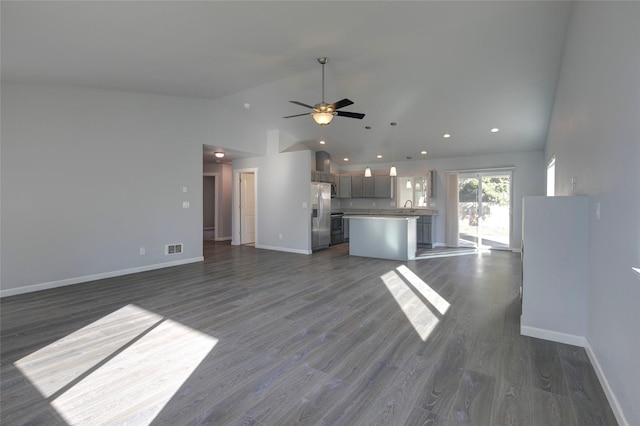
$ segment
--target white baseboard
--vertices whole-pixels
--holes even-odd
[[[593,366],[600,383],[603,388],[604,392],[618,422],[622,426],[630,426],[630,424],[626,418],[618,400],[605,375],[595,353],[588,340],[589,339],[585,339],[585,346],[584,346],[590,361]]]
[[[230,237],[217,237],[213,240],[218,241],[229,241],[233,238],[229,236]]]
[[[521,335],[538,338],[542,339],[581,347],[585,347],[586,342],[586,338],[582,336],[574,335],[533,327],[521,325]]]
[[[205,257],[199,257],[191,258],[143,266],[114,271],[60,280],[30,285],[4,290],[0,290],[0,298],[60,287],[120,276],[164,268],[203,261]]]
[[[271,246],[261,245],[256,245],[255,248],[260,249],[264,249],[278,251],[293,253],[298,254],[303,254],[307,255],[312,254],[312,251],[308,250],[293,249],[284,247]]]

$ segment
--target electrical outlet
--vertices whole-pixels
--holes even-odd
[[[182,206],[185,210],[186,209],[190,207],[190,203],[188,201],[184,201],[182,204]]]

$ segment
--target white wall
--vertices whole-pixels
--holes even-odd
[[[310,150],[283,153],[271,152],[267,156],[234,160],[233,171],[242,169],[257,168],[256,190],[258,195],[257,206],[258,221],[257,226],[256,247],[307,254],[311,252],[310,207],[310,183],[311,161],[315,154]],[[307,208],[303,207],[303,203],[307,203]]]
[[[631,269],[640,265],[640,91],[640,2],[580,2],[575,4],[570,24],[546,149],[547,158],[556,155],[556,195],[586,194],[592,197],[589,232],[588,309],[588,345],[619,418],[622,411],[631,424],[640,424],[640,365],[638,361],[640,352],[640,276]],[[595,215],[598,202],[600,206],[600,219]],[[571,180],[576,177],[576,190],[572,189]]]
[[[522,197],[534,195],[544,195],[545,169],[544,154],[542,151],[508,153],[478,156],[451,157],[451,158],[404,161],[396,163],[399,176],[425,176],[428,170],[437,170],[437,195],[433,208],[437,209],[435,243],[444,245],[445,239],[446,198],[445,175],[446,171],[503,167],[508,166],[514,167],[512,187],[513,209],[513,231],[511,235],[511,247],[518,250],[521,245],[521,231]],[[343,200],[339,201],[342,208],[395,208],[397,200],[363,199]],[[391,163],[385,163],[371,167],[374,174],[387,174]],[[364,165],[341,167],[342,172],[353,173],[364,173]]]
[[[211,113],[221,108],[206,100],[111,91],[2,82],[2,161],[1,165],[2,227],[1,291],[3,296],[182,262],[196,261],[202,259],[202,145],[233,134],[239,139],[248,132],[242,122],[228,120],[213,127]],[[165,244],[184,243],[184,254],[171,256],[164,255]],[[182,209],[182,201],[189,201],[190,209]],[[247,141],[242,141],[246,148],[252,145]],[[147,254],[139,255],[141,246]],[[183,186],[187,186],[188,192],[182,193]]]

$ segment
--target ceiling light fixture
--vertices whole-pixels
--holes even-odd
[[[498,128],[493,128],[490,130],[492,133],[496,133],[499,132],[500,129]]]
[[[423,155],[426,155],[428,153],[426,152],[428,151],[425,150],[421,151],[422,156]]]
[[[318,125],[322,126],[330,124],[335,114],[335,111],[332,112],[328,111],[329,108],[321,105],[317,108],[323,108],[327,109],[327,111],[321,111],[312,113],[312,116],[314,120]]]
[[[379,154],[376,156],[376,158],[381,159],[383,158],[383,156]]]
[[[371,177],[372,175],[371,168],[367,166],[365,169],[364,176],[367,177]]]
[[[450,134],[446,133],[442,136],[445,138],[450,138],[451,136]]]
[[[349,158],[345,157],[343,160],[346,162],[350,161],[349,160]]]
[[[225,153],[223,152],[214,152],[214,156],[217,158],[223,158],[225,155]]]
[[[322,145],[326,144],[326,141],[323,139],[318,142]]]

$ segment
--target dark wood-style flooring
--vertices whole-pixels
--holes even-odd
[[[584,349],[519,335],[521,266],[518,254],[500,251],[398,262],[348,256],[347,243],[307,256],[205,241],[205,262],[164,269],[1,299],[1,424],[6,425],[36,424],[279,425],[613,425],[617,424]]]

